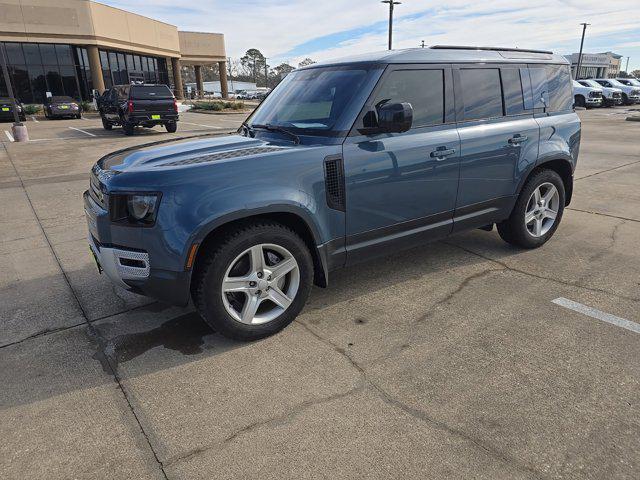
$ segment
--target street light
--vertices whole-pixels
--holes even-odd
[[[421,42],[421,48],[425,48],[425,42],[423,39]]]
[[[381,3],[385,3],[389,4],[389,17],[388,40],[388,49],[391,50],[392,48],[392,35],[393,15],[394,5],[398,5],[402,3],[392,0],[382,0]]]
[[[5,55],[5,50],[4,46],[0,45],[2,68],[8,95],[11,99],[13,106],[14,123],[12,127],[13,136],[16,141],[28,141],[28,135],[27,128],[20,122],[19,115],[17,108],[17,103],[15,99],[10,77],[8,72],[7,63]]]
[[[580,71],[582,60],[582,54],[585,35],[586,29],[590,24],[586,23],[580,23],[583,27],[582,35],[579,54],[577,67],[576,74],[576,79],[577,81],[580,77]]]

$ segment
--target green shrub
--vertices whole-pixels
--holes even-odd
[[[40,111],[41,111],[42,107],[41,105],[29,104],[23,106],[23,110],[26,116],[27,115],[32,115],[36,114]]]
[[[92,102],[85,101],[81,101],[79,104],[82,112],[88,112],[93,110],[93,106]]]
[[[221,111],[226,109],[239,110],[245,109],[243,102],[219,101],[215,102],[195,102],[193,108],[193,109],[197,110],[216,111]]]

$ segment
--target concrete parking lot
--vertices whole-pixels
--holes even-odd
[[[315,289],[299,319],[277,336],[255,343],[235,343],[212,332],[191,309],[180,309],[118,290],[97,273],[88,252],[81,194],[87,188],[89,167],[101,156],[113,150],[154,140],[235,130],[244,117],[184,113],[175,135],[158,128],[125,138],[118,127],[106,133],[97,119],[27,122],[32,142],[18,145],[3,133],[0,157],[0,477],[4,479],[133,478],[187,479],[236,478],[496,478],[637,479],[640,473],[640,336],[627,321],[640,323],[640,122],[626,122],[628,107],[579,112],[583,122],[582,144],[573,200],[555,237],[540,250],[522,251],[504,244],[495,232],[475,231],[334,274],[328,289]]]

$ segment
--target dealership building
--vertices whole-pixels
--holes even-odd
[[[5,0],[0,5],[0,43],[4,51],[16,97],[24,103],[42,103],[48,95],[64,95],[89,100],[94,89],[100,93],[114,85],[133,82],[160,83],[173,87],[177,98],[183,98],[182,66],[193,66],[195,70],[196,90],[203,91],[202,66],[219,64],[221,95],[227,96],[226,54],[223,34],[179,31],[175,26],[88,0]],[[4,77],[0,75],[0,96],[8,95]]]
[[[611,52],[606,52],[602,53],[583,53],[581,62],[579,76],[577,70],[579,53],[574,53],[565,57],[571,62],[572,73],[574,78],[613,78],[618,77],[620,73],[622,56]]]

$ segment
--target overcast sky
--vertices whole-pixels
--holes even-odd
[[[550,49],[557,53],[566,54],[578,51],[581,31],[580,22],[592,23],[587,32],[584,52],[591,53],[610,50],[630,58],[629,70],[640,69],[640,6],[636,0],[450,0],[446,1],[404,0],[401,5],[396,6],[394,26],[394,48],[418,47],[422,39],[427,45],[448,44]],[[304,56],[319,60],[386,48],[388,6],[375,0],[244,0],[240,2],[216,0],[200,0],[183,3],[184,7],[176,7],[176,0],[101,0],[101,2],[173,24],[182,30],[225,33],[227,56],[238,58],[249,48],[259,48],[272,66],[285,61],[295,66]]]

